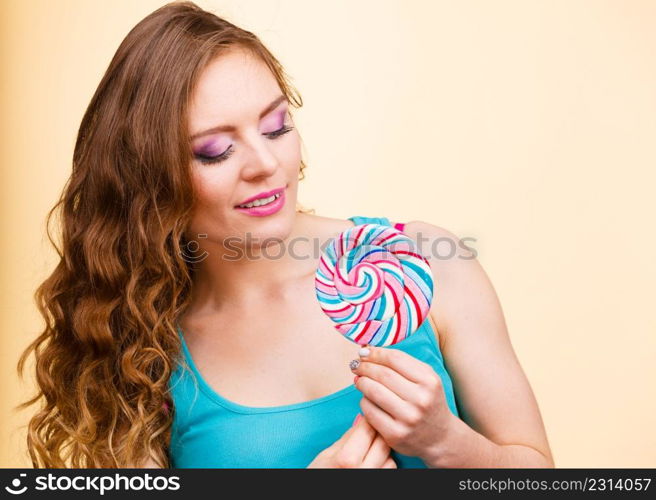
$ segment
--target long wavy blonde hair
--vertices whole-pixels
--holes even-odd
[[[167,386],[181,347],[175,324],[189,303],[194,268],[182,254],[187,245],[184,235],[195,200],[190,169],[192,156],[187,117],[192,91],[202,70],[217,56],[234,46],[244,47],[267,64],[290,104],[299,109],[303,103],[280,64],[255,35],[185,0],[164,5],[139,22],[122,41],[86,110],[77,135],[70,176],[57,203],[47,215],[46,232],[61,261],[33,295],[46,327],[21,355],[17,369],[22,379],[27,357],[34,352],[37,394],[15,408],[22,409],[42,403],[27,425],[27,445],[33,467],[116,468],[138,466],[152,457],[161,467],[170,467],[168,452],[174,405]],[[49,225],[55,212],[60,216],[61,248],[54,242]],[[299,178],[303,180],[305,164],[301,161]]]

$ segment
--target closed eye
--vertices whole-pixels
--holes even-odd
[[[203,165],[210,164],[214,164],[222,162],[226,160],[234,153],[234,149],[232,144],[225,152],[217,156],[211,157],[199,154],[195,154],[195,158],[199,160]],[[283,127],[275,131],[269,133],[263,134],[269,138],[269,139],[274,140],[294,129],[294,126],[288,126],[284,125]]]

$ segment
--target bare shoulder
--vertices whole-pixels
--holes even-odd
[[[461,260],[470,260],[475,259],[476,255],[475,250],[467,246],[467,239],[459,236],[446,228],[427,222],[419,220],[414,220],[404,224],[404,233],[413,238],[417,242],[422,253],[432,264],[439,265],[442,263],[448,264],[454,261]]]
[[[454,318],[467,313],[467,287],[474,289],[474,281],[485,280],[484,272],[477,261],[475,249],[468,245],[468,240],[443,227],[421,220],[414,220],[405,223],[404,233],[415,241],[421,254],[427,259],[431,268],[434,281],[434,296],[429,315],[437,334],[440,349],[444,352],[450,334],[453,330]]]
[[[331,238],[348,229],[354,225],[352,221],[348,219],[343,219],[327,217],[314,214],[298,213],[297,217],[300,224],[300,231],[307,235],[314,235],[324,239]]]

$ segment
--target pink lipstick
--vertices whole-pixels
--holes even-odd
[[[274,214],[280,211],[283,207],[285,203],[285,189],[280,189],[269,192],[270,194],[264,193],[265,196],[259,196],[252,198],[247,202],[241,203],[251,203],[257,199],[274,197],[276,198],[264,205],[254,206],[249,208],[237,206],[234,208],[248,215],[261,217]]]

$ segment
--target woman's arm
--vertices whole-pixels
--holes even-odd
[[[435,297],[430,313],[438,328],[440,344],[446,367],[452,379],[462,420],[454,417],[449,440],[435,449],[427,460],[430,467],[555,467],[536,399],[511,345],[502,309],[492,284],[474,254],[465,248],[458,237],[445,229],[420,221],[413,221],[405,226],[405,233],[417,240],[421,252],[430,262],[435,281]],[[449,257],[451,249],[456,251]]]

